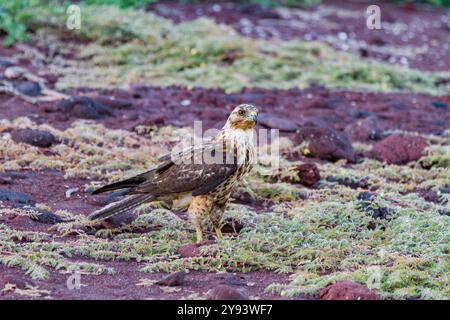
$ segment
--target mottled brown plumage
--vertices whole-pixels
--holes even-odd
[[[205,219],[209,216],[218,237],[221,237],[220,222],[230,196],[234,188],[244,175],[250,171],[255,158],[254,137],[254,128],[257,116],[257,109],[250,105],[240,105],[233,110],[224,126],[217,136],[207,143],[185,149],[178,153],[166,155],[160,158],[160,164],[148,171],[128,179],[107,185],[93,192],[95,194],[120,189],[129,188],[124,199],[113,203],[93,213],[89,219],[104,219],[124,212],[149,201],[161,201],[172,202],[175,207],[188,207],[188,212],[194,223],[197,235],[197,242],[202,241],[202,226]]]

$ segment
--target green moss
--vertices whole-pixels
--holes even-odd
[[[59,89],[84,86],[105,88],[112,86],[126,87],[132,83],[139,82],[157,86],[181,85],[188,87],[222,88],[229,92],[238,91],[245,87],[281,88],[305,87],[313,83],[334,87],[344,87],[348,89],[367,89],[375,91],[414,91],[439,94],[449,89],[444,85],[437,85],[438,79],[449,77],[448,73],[421,72],[406,68],[360,58],[350,54],[336,51],[324,44],[299,40],[285,41],[252,39],[241,36],[229,27],[204,18],[176,25],[151,13],[133,9],[121,10],[111,6],[82,6],[83,24],[81,30],[70,32],[60,27],[63,22],[61,16],[49,14],[45,11],[33,12],[34,23],[40,26],[36,40],[46,47],[50,42],[55,46],[55,38],[50,35],[77,37],[91,42],[80,47],[76,56],[81,60],[65,60],[64,66],[54,66],[62,75],[57,84]],[[63,51],[68,49],[56,40],[56,44]]]

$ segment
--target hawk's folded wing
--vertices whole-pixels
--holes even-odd
[[[236,172],[238,167],[234,150],[231,152],[227,151],[225,146],[221,143],[212,143],[187,148],[178,153],[170,153],[163,156],[159,159],[161,161],[159,165],[144,173],[103,187],[94,191],[93,194],[114,190],[126,188],[131,188],[126,194],[140,194],[145,193],[157,196],[186,192],[193,192],[194,196],[208,193]]]
[[[188,192],[192,191],[194,196],[208,193],[235,173],[238,168],[236,157],[233,152],[228,152],[222,144],[216,144],[212,143],[203,145],[200,147],[191,147],[177,154],[171,154],[169,159],[165,156],[160,159],[166,160],[163,166],[149,179],[132,190],[130,193],[149,193],[158,196],[175,193]]]

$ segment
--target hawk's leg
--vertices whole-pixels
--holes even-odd
[[[189,207],[188,212],[190,216],[193,221],[196,231],[197,243],[203,242],[203,222],[205,218],[209,215],[213,208],[213,202],[210,196],[203,195],[201,196],[197,196],[193,197]]]
[[[222,237],[221,227],[220,225],[227,203],[227,201],[224,202],[216,203],[214,207],[210,212],[210,218],[214,228],[215,234],[216,232],[217,239],[221,239]]]
[[[212,223],[214,230],[216,234],[217,239],[221,239],[222,238],[222,234],[220,226],[220,211],[219,207],[215,206],[214,207],[210,212],[210,219]]]

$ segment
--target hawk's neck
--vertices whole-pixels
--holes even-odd
[[[228,125],[228,122],[222,129],[218,135],[218,139],[224,141],[228,145],[233,146],[235,154],[237,157],[237,164],[245,169],[240,173],[243,174],[249,170],[256,160],[255,135],[254,129],[245,129],[247,130],[233,128]]]
[[[219,138],[223,139],[232,143],[243,145],[250,147],[254,145],[254,131],[252,128],[246,129],[233,128],[228,125],[228,122],[222,129],[219,135]]]

